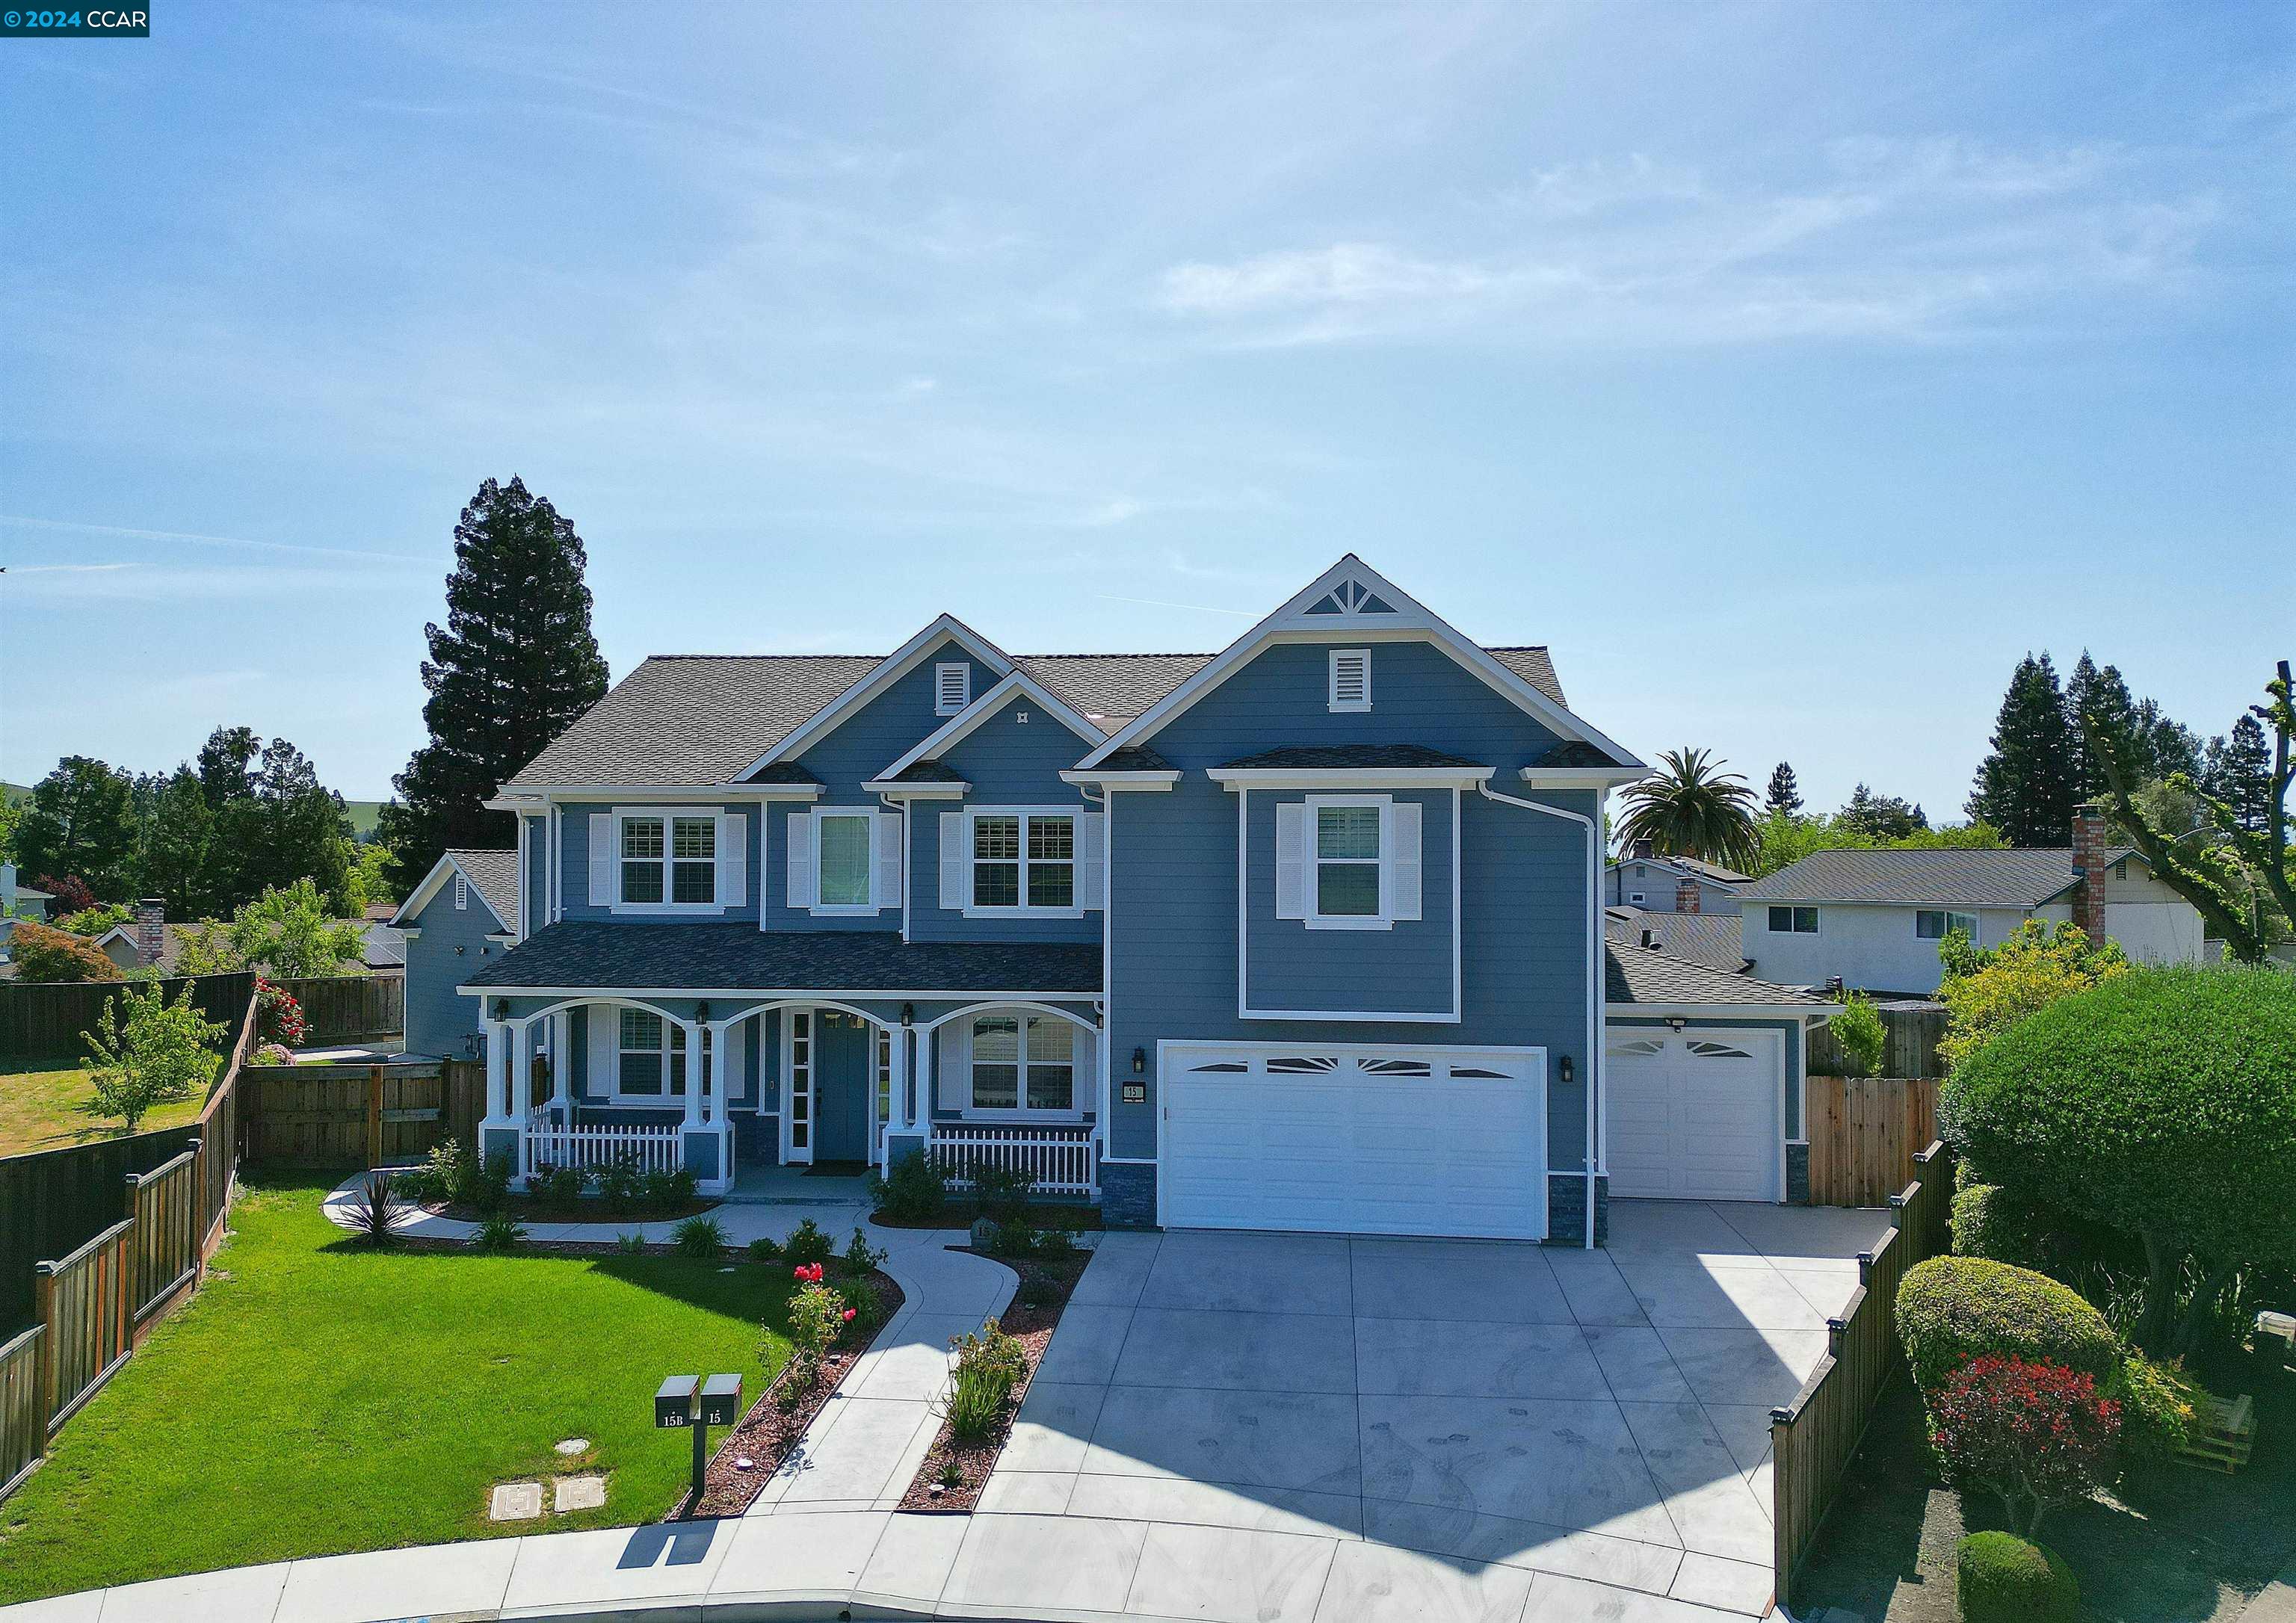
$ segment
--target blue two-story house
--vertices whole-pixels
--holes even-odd
[[[485,1144],[533,1168],[634,1154],[726,1190],[750,1164],[882,1165],[920,1150],[958,1171],[983,1158],[1029,1168],[1044,1192],[1098,1201],[1110,1225],[1479,1235],[1596,1243],[1610,1194],[1780,1201],[1800,1193],[1802,1032],[1830,1008],[1807,995],[1629,946],[1605,947],[1602,898],[1603,799],[1645,767],[1568,708],[1544,647],[1480,647],[1351,555],[1216,655],[1009,655],[947,616],[887,656],[649,659],[501,790],[493,804],[519,815],[514,920],[455,980],[490,1064]],[[455,939],[411,913],[410,986],[423,954]]]

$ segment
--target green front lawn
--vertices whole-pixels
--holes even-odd
[[[653,1430],[651,1397],[664,1375],[740,1371],[752,1397],[784,1362],[788,1269],[730,1258],[723,1265],[652,1256],[564,1257],[365,1251],[320,1214],[324,1182],[255,1180],[242,1193],[211,1278],[60,1435],[51,1458],[0,1511],[0,1603],[172,1574],[299,1557],[533,1531],[641,1522],[664,1515],[682,1492],[690,1458],[686,1435]],[[559,1439],[586,1437],[610,1480],[605,1508],[535,1522],[489,1523],[488,1493],[497,1480],[549,1478]],[[771,1326],[763,1363],[759,1324]]]
[[[57,1066],[55,1060],[0,1060],[0,1157],[32,1153],[123,1135],[125,1129],[117,1119],[96,1115],[90,1108],[94,1093],[85,1072],[75,1066]],[[206,1101],[203,1094],[154,1109],[142,1122],[138,1130],[155,1130],[196,1120]]]

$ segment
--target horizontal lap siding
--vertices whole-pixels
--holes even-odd
[[[473,1055],[481,1033],[480,999],[461,994],[457,988],[510,949],[488,939],[501,929],[472,886],[464,909],[454,907],[455,887],[450,879],[411,921],[420,931],[406,943],[405,996],[405,1041],[409,1053],[450,1058]]]
[[[1097,941],[1103,915],[1095,910],[1078,919],[975,919],[939,906],[939,818],[943,812],[1009,806],[1073,807],[1079,811],[1097,810],[1059,777],[1092,747],[1025,694],[1007,704],[951,750],[944,760],[972,786],[964,799],[916,801],[910,813],[908,882],[911,938],[917,940]],[[1020,710],[1031,717],[1025,725],[1013,719]]]
[[[636,922],[660,923],[666,918],[689,917],[698,921],[756,920],[761,888],[758,806],[753,803],[719,803],[698,795],[692,802],[680,802],[678,807],[742,817],[745,830],[747,881],[743,906],[688,914],[618,914],[589,897],[589,854],[594,839],[611,839],[611,815],[618,807],[636,807],[644,803],[603,801],[568,803],[562,807],[562,881],[565,901],[562,917],[592,921],[621,919]]]
[[[1573,1056],[1578,1078],[1587,1075],[1587,838],[1579,824],[1466,795],[1462,804],[1464,1020],[1456,1024],[1244,1021],[1237,1015],[1236,800],[1202,775],[1202,769],[1271,748],[1358,742],[1423,744],[1496,767],[1494,787],[1589,815],[1596,804],[1592,793],[1529,795],[1513,771],[1551,748],[1554,735],[1432,647],[1374,643],[1374,710],[1333,716],[1326,708],[1326,648],[1319,643],[1271,647],[1147,742],[1185,774],[1171,793],[1119,793],[1112,816],[1111,1065],[1126,1079],[1134,1047],[1146,1051],[1148,1102],[1114,1107],[1111,1153],[1149,1159],[1157,1153],[1156,1050],[1159,1040],[1349,1042],[1546,1047],[1549,1055],[1549,1165],[1574,1170],[1582,1165],[1585,1124],[1581,1082],[1565,1089],[1555,1078],[1560,1057]],[[1428,847],[1448,840],[1448,807],[1426,814]]]
[[[1450,791],[1395,791],[1394,799],[1415,803],[1422,808],[1422,916],[1382,930],[1309,930],[1303,922],[1275,917],[1275,820],[1278,805],[1303,803],[1305,791],[1258,791],[1250,793],[1248,884],[1250,1006],[1255,1010],[1363,1011],[1448,1014],[1453,1006],[1452,795]]]

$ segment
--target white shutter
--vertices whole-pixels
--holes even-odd
[[[1398,801],[1392,807],[1393,858],[1384,866],[1390,887],[1388,915],[1397,921],[1414,921],[1422,919],[1422,806],[1414,801]]]
[[[970,901],[971,862],[964,813],[946,812],[939,815],[940,846],[939,856],[939,905],[945,910],[962,911]]]
[[[881,909],[900,907],[903,899],[904,865],[903,839],[904,819],[898,812],[881,811],[875,814],[873,873],[873,905]]]
[[[811,908],[817,896],[815,820],[812,811],[792,811],[786,817],[785,825],[788,847],[786,906],[794,908]]]
[[[586,1008],[588,1059],[587,1094],[593,1099],[602,1098],[615,1090],[619,1054],[619,1008],[594,1004]]]
[[[1078,907],[1086,910],[1105,908],[1103,873],[1105,816],[1100,813],[1082,813],[1077,819],[1075,893]]]
[[[1281,919],[1305,919],[1307,913],[1308,849],[1308,808],[1302,802],[1281,803],[1275,808],[1275,916]]]
[[[938,1070],[939,1074],[938,1107],[946,1110],[965,1110],[971,1108],[970,1061],[970,1037],[971,1016],[961,1016],[944,1024],[939,1030]]]
[[[619,837],[617,819],[610,813],[594,813],[587,819],[589,848],[588,903],[594,906],[606,906],[619,901],[616,843]]]
[[[719,904],[731,908],[746,906],[747,866],[746,832],[749,821],[742,813],[719,816],[717,832],[718,894]]]

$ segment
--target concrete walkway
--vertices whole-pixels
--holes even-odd
[[[808,1217],[843,1248],[855,1226],[866,1227],[870,1205],[857,1180],[798,1178],[782,1184],[757,1186],[749,1198],[730,1200],[702,1214],[717,1219],[730,1247],[743,1247],[760,1236],[783,1240]],[[681,1218],[645,1222],[604,1219],[595,1222],[528,1223],[527,1237],[533,1242],[609,1244],[636,1233],[651,1243],[673,1241]],[[468,1241],[480,1225],[439,1216],[410,1206],[393,1225],[394,1232],[410,1239]],[[330,1220],[347,1230],[355,1226],[350,1213],[359,1199],[365,1174],[347,1178],[325,1197],[322,1208]],[[872,1245],[886,1245],[885,1234],[922,1232],[870,1229]],[[825,1185],[816,1197],[805,1191],[808,1182]]]

